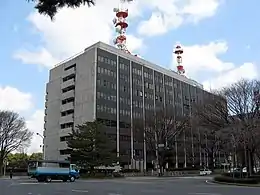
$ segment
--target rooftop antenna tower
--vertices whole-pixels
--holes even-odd
[[[131,2],[128,0],[129,1],[124,0],[120,0],[120,6],[119,4],[118,8],[114,8],[113,10],[116,14],[116,16],[113,20],[114,26],[115,24],[116,33],[117,33],[116,37],[113,42],[117,47],[119,49],[125,52],[130,54],[130,53],[126,46],[126,39],[127,41],[126,34],[126,30],[128,26],[127,20],[128,14],[128,10],[125,5],[126,5],[127,2]]]
[[[180,44],[176,44],[178,45],[175,47],[174,53],[177,57],[176,56],[177,64],[177,73],[183,76],[184,76],[185,72],[185,70],[182,63],[182,58],[183,50]]]

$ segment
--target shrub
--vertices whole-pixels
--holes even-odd
[[[256,180],[259,182],[260,182],[260,175],[252,175],[248,177]]]
[[[178,171],[197,171],[200,169],[196,167],[189,167],[187,168],[169,168],[168,171],[173,171],[171,172]]]
[[[141,171],[137,169],[123,169],[119,172],[124,173],[138,173]]]
[[[241,172],[233,172],[235,173],[232,172],[230,173],[222,173],[222,176],[228,177],[232,177],[233,179],[233,177],[238,178],[242,178],[247,177],[247,173]]]
[[[120,172],[113,172],[113,175],[112,173],[113,177],[118,178],[124,178],[124,175],[119,173]]]
[[[247,184],[258,184],[258,180],[254,178],[235,178],[224,176],[216,176],[218,177],[214,177],[214,180],[218,182],[232,183]]]

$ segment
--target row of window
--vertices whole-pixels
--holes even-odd
[[[100,105],[98,104],[96,108],[98,110],[96,111],[103,112],[112,114],[116,114],[116,110],[118,109],[114,108],[113,108],[106,105]]]
[[[142,70],[141,69],[133,68],[132,71],[132,73],[137,75],[142,76]]]
[[[115,95],[111,95],[101,92],[98,91],[97,94],[97,99],[103,99],[116,102],[116,96]]]
[[[68,110],[61,112],[61,115],[62,117],[65,116],[72,114],[74,114],[74,109],[69,109],[71,110]]]
[[[129,92],[130,91],[129,86],[126,86],[120,85],[120,91],[125,92]]]
[[[120,97],[120,103],[123,104],[131,106],[129,105],[131,105],[131,101],[130,98],[122,97]]]
[[[100,86],[106,87],[110,89],[116,90],[116,83],[108,81],[104,79],[100,80],[102,79],[97,79],[97,85]]]
[[[131,136],[123,135],[119,135],[119,140],[122,141],[131,141]],[[108,135],[111,139],[116,141],[117,139],[117,135],[115,134],[110,134]]]
[[[161,84],[163,83],[163,77],[158,75],[155,75],[154,79],[156,83],[157,82]]]
[[[121,116],[126,116],[130,117],[131,115],[131,111],[130,110],[126,110],[120,109],[119,113],[120,113]]]
[[[60,150],[60,155],[70,155],[72,151],[72,149],[63,149],[65,150]]]
[[[117,127],[117,121],[113,120],[105,119],[97,118],[97,121],[102,123],[103,124],[108,127]],[[119,122],[119,128],[130,128],[130,124],[128,123],[123,122]]]
[[[74,80],[75,82],[76,75],[75,74],[71,74],[63,78],[63,82],[69,81],[70,80]]]
[[[148,82],[144,82],[145,87],[148,89],[153,89],[153,84]]]
[[[153,79],[153,75],[148,73],[149,72],[144,72],[144,78],[147,78],[151,80]]]
[[[74,102],[75,98],[74,97],[70,97],[62,100],[62,105],[69,103]]]
[[[154,110],[154,105],[150,104],[145,104],[145,109],[148,110]]]
[[[68,141],[71,140],[72,137],[70,136],[63,136],[61,137],[60,138],[60,142]]]
[[[129,65],[123,64],[125,63],[120,63],[119,66],[120,69],[127,71],[129,71]]]
[[[140,112],[133,112],[133,118],[138,118],[138,119],[142,118],[142,113]]]
[[[116,61],[111,59],[107,57],[105,57],[98,55],[97,59],[98,59],[99,62],[101,62],[111,65],[115,67],[117,66],[117,62]]]
[[[97,95],[97,99],[103,99],[111,101],[116,102],[116,95],[111,95],[106,93],[100,92],[98,90]],[[128,98],[120,97],[120,103],[127,104],[125,105],[130,105],[131,103],[130,99]],[[153,100],[154,96],[154,95],[150,93],[146,93],[145,91],[144,96],[145,98],[149,98],[147,99]],[[139,90],[136,90],[136,94],[134,95],[141,97],[143,97],[143,92]],[[163,97],[156,95],[155,96],[155,100],[158,101],[163,102]],[[169,97],[168,101],[171,105],[173,102],[174,101],[170,98]],[[137,107],[141,107],[140,106],[136,106],[136,103],[134,102],[141,102],[139,101],[133,101],[133,105]]]
[[[76,67],[76,64],[74,64],[69,66],[65,68],[64,67],[64,71],[69,71],[67,70],[74,69],[75,71]]]
[[[99,67],[97,68],[98,70],[96,71],[100,74],[105,74],[112,77],[116,78],[117,73],[115,72],[117,71],[115,71],[101,67],[97,66]]]
[[[65,123],[60,125],[60,128],[63,129],[69,128],[73,128],[74,123],[72,122],[68,122],[70,123]]]
[[[120,80],[124,80],[125,82],[129,82],[130,81],[130,77],[128,75],[124,74],[121,73],[119,77],[120,77]]]
[[[70,91],[75,90],[75,85],[71,85],[73,86],[69,86],[67,87],[62,89],[62,93],[65,93]]]

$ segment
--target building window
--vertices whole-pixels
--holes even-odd
[[[63,149],[65,150],[60,150],[60,155],[70,155],[72,151],[72,149]]]
[[[63,136],[61,137],[60,138],[60,142],[68,141],[71,140],[72,137],[70,136]]]
[[[61,116],[66,116],[72,114],[74,114],[74,110],[72,109],[70,110],[68,110],[61,112]]]
[[[72,65],[65,68],[64,67],[64,71],[66,71],[70,69],[75,69],[76,68],[76,64],[74,64]]]
[[[69,91],[75,90],[75,86],[74,85],[72,86],[67,87],[63,89],[62,88],[62,93],[65,93]]]
[[[70,128],[72,128],[74,124],[73,122],[68,122],[70,123],[65,123],[60,125],[61,127],[61,129]]]
[[[62,103],[63,105],[71,102],[74,102],[74,97],[72,97],[62,100]]]
[[[63,82],[65,82],[69,80],[73,80],[72,79],[75,81],[75,74],[71,74],[63,78]]]

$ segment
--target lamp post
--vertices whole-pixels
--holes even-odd
[[[36,135],[42,138],[42,145],[39,146],[42,147],[43,154],[43,158],[45,161],[45,150],[44,139],[45,137],[39,133],[36,133]]]

